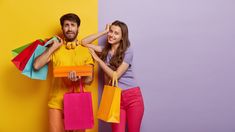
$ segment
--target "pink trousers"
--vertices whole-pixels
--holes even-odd
[[[144,105],[142,95],[139,87],[134,87],[136,88],[132,88],[125,90],[123,90],[121,96],[121,104],[120,119],[120,123],[113,123],[112,126],[112,132],[125,132],[126,128],[126,124],[128,132],[140,132],[140,128],[142,119],[144,112]]]

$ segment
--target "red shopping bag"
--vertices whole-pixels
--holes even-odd
[[[44,45],[44,42],[40,40],[37,40],[35,41],[21,52],[15,57],[12,59],[12,61],[20,71],[24,71],[23,70],[25,67],[27,63],[34,51],[40,43],[40,45]]]
[[[94,119],[92,105],[92,100],[91,93],[89,92],[84,92],[83,90],[83,86],[81,80],[80,78],[80,92],[78,93],[75,92],[75,85],[72,85],[72,92],[64,94],[64,124],[65,130],[77,130],[93,128],[94,124]]]

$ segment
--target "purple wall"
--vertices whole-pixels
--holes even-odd
[[[109,23],[117,19],[124,21],[129,26],[131,43],[135,51],[134,59],[135,73],[143,93],[145,104],[145,112],[141,130],[143,132],[235,132],[235,0],[137,0],[99,0],[99,30],[104,29],[106,23]],[[100,132],[111,130],[106,124],[100,123]]]

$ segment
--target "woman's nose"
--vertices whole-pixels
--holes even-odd
[[[109,36],[113,37],[113,33],[110,33]]]

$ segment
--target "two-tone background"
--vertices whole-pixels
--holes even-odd
[[[12,57],[11,50],[15,48],[39,38],[46,38],[60,33],[60,28],[59,19],[63,14],[71,12],[78,14],[82,20],[80,29],[79,38],[104,29],[106,23],[109,23],[117,19],[125,22],[128,26],[131,43],[134,49],[134,67],[136,76],[144,97],[145,105],[145,112],[141,129],[142,132],[235,132],[235,126],[235,24],[235,1],[231,0],[115,0],[39,0],[0,0],[0,58],[0,132],[48,132],[47,109],[47,104],[48,94],[50,90],[50,78],[46,81],[31,80],[21,74],[10,61]],[[96,79],[89,89],[93,91],[93,102],[94,112],[98,107],[98,76],[96,71]],[[96,121],[94,129],[90,132],[106,132],[111,131],[109,125],[105,123]]]

